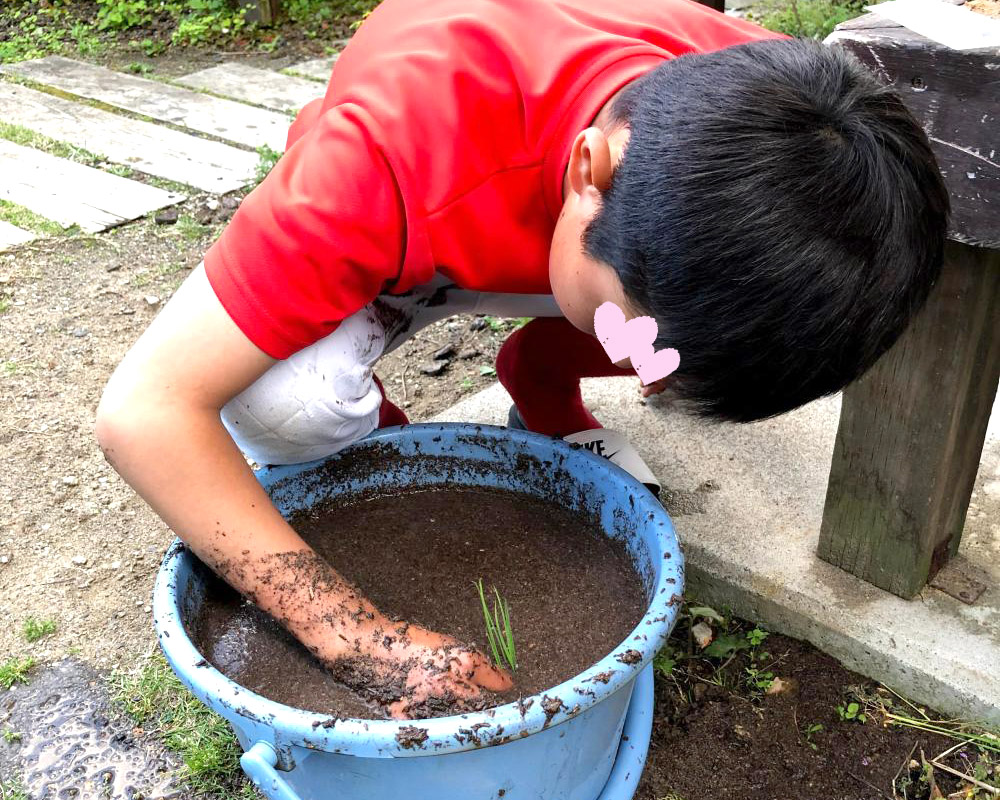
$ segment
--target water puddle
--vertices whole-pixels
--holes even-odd
[[[81,662],[68,659],[31,674],[30,684],[16,686],[0,695],[0,730],[7,729],[22,734],[20,742],[0,743],[0,776],[19,777],[31,800],[97,800],[104,798],[131,800],[164,800],[183,797],[181,786],[172,778],[182,767],[181,761],[152,736],[148,736],[124,715],[114,708],[100,674]]]

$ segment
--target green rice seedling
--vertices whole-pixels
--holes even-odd
[[[476,584],[480,600],[486,628],[487,635],[494,661],[499,666],[508,666],[512,671],[517,669],[516,651],[509,610],[509,605],[501,596],[497,588],[493,587],[494,598],[492,612],[487,601],[482,579],[479,579]]]

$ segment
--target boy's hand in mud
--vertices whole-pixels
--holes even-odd
[[[399,719],[425,718],[488,708],[496,703],[488,693],[505,691],[514,685],[509,673],[493,666],[484,655],[450,637],[416,626],[399,623],[385,628],[376,628],[367,643],[359,642],[361,652],[347,652],[329,666],[338,679],[368,699],[380,704],[390,716]]]

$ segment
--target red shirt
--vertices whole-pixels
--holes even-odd
[[[292,127],[289,149],[262,184],[248,196],[205,260],[209,280],[228,313],[249,339],[272,357],[283,358],[329,334],[342,321],[385,291],[400,293],[430,280],[436,269],[464,288],[491,292],[547,293],[549,245],[562,201],[562,181],[573,140],[619,88],[669,58],[777,35],[689,0],[386,0],[369,16],[337,62],[325,98],[307,107]]]

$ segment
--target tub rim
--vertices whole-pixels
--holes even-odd
[[[582,447],[539,434],[493,426],[464,423],[418,423],[377,430],[350,447],[394,442],[407,433],[420,437],[473,435],[494,440],[512,440],[523,447],[542,443],[563,457],[566,467],[582,458],[591,471],[609,471],[632,492],[637,517],[647,517],[644,526],[655,526],[654,535],[662,554],[655,568],[658,573],[646,611],[627,637],[596,663],[562,683],[534,695],[484,711],[422,720],[380,720],[342,719],[281,704],[237,684],[208,662],[190,639],[182,623],[181,597],[174,589],[184,560],[197,558],[178,537],[174,540],[163,558],[154,586],[153,621],[161,648],[178,677],[201,700],[224,716],[235,715],[274,729],[276,744],[298,746],[327,752],[372,757],[411,757],[462,752],[501,744],[530,736],[573,719],[619,691],[631,688],[633,681],[661,649],[675,624],[683,594],[683,558],[670,517],[658,500],[629,473]],[[315,468],[339,454],[311,462],[272,468],[260,478],[265,488],[289,475]],[[423,743],[404,746],[396,738],[404,727],[420,727],[428,734]],[[558,698],[562,704],[555,713],[547,713],[542,706],[546,698]]]

